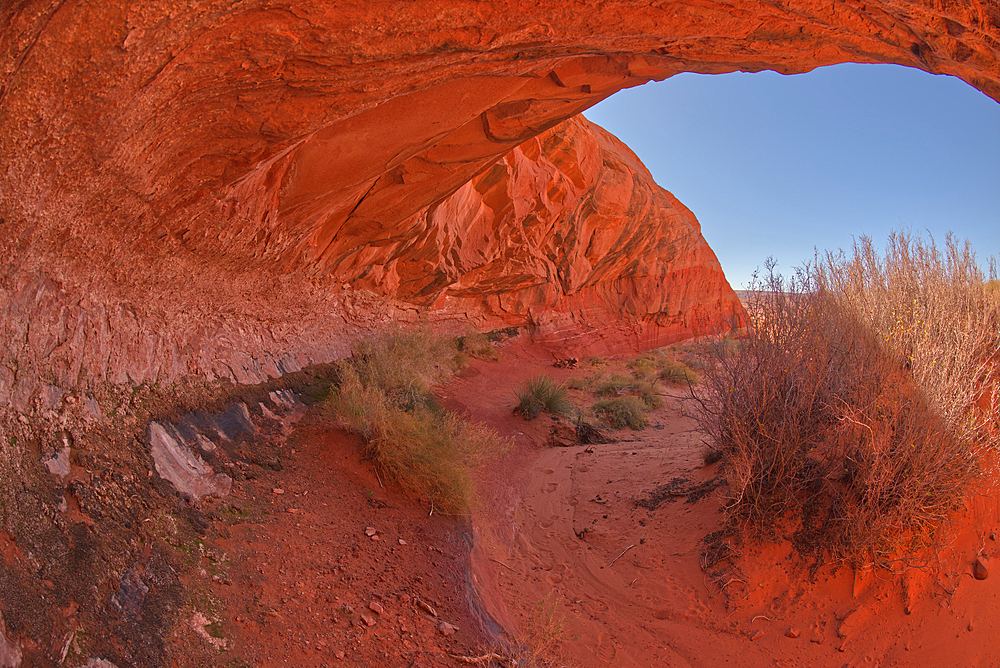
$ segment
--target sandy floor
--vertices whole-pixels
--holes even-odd
[[[915,569],[897,563],[897,576],[885,570],[856,573],[847,565],[811,571],[787,543],[749,547],[733,538],[714,538],[723,525],[720,504],[726,489],[719,465],[704,466],[702,441],[689,414],[693,408],[685,390],[667,390],[665,406],[652,414],[651,426],[641,432],[617,431],[618,443],[532,450],[533,458],[513,456],[524,469],[520,493],[509,490],[510,473],[503,475],[499,486],[486,476],[484,495],[517,499],[505,508],[490,506],[475,517],[477,534],[493,567],[493,600],[499,619],[512,620],[523,634],[539,630],[550,617],[539,613],[557,603],[554,618],[562,620],[561,647],[567,666],[996,666],[1000,661],[1000,576],[977,582],[972,576],[972,563],[980,552],[994,557],[1000,547],[995,539],[1000,519],[995,499],[978,498],[957,523],[934,562]],[[471,412],[475,418],[497,421],[495,404],[510,406],[509,390],[518,380],[542,371],[560,377],[582,373],[551,369],[551,361],[535,350],[510,348],[501,364],[482,363],[481,371],[452,383],[447,390],[456,397],[475,397],[489,410]],[[547,417],[529,423],[515,419],[510,432],[536,430],[518,441],[543,441]]]
[[[287,467],[241,484],[212,511],[217,520],[204,548],[202,581],[191,584],[213,600],[225,649],[217,649],[192,627],[177,634],[191,648],[187,665],[264,666],[459,666],[450,656],[484,653],[495,630],[551,648],[565,666],[913,666],[997,666],[1000,662],[1000,573],[979,582],[971,576],[976,554],[997,555],[1000,513],[994,500],[979,498],[957,522],[948,542],[930,565],[857,573],[845,566],[811,572],[787,544],[748,545],[720,535],[725,478],[717,465],[705,466],[684,390],[670,390],[646,430],[613,432],[618,442],[594,446],[544,447],[555,422],[545,415],[529,423],[511,414],[514,386],[540,371],[561,379],[584,371],[552,368],[553,354],[517,342],[503,349],[501,362],[477,361],[441,390],[442,402],[513,437],[514,450],[479,473],[480,502],[470,523],[427,515],[426,505],[380,483],[360,457],[356,441],[309,417],[289,436]]]

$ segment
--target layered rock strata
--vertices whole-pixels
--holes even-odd
[[[538,272],[503,277],[514,293],[472,296],[478,278],[455,275],[468,261],[411,260],[393,270],[376,268],[391,230],[414,230],[414,216],[440,222],[450,206],[474,195],[470,178],[488,179],[500,157],[621,88],[687,71],[711,73],[769,68],[788,73],[840,62],[892,62],[960,76],[993,97],[1000,97],[1000,11],[994,2],[535,2],[527,4],[443,0],[330,2],[155,0],[138,5],[25,0],[0,7],[0,342],[0,398],[22,408],[93,378],[118,383],[158,382],[188,374],[229,376],[243,383],[344,354],[348,340],[389,318],[419,318],[435,289],[476,312],[431,310],[442,318],[502,314],[505,321],[531,321],[565,338],[585,333],[589,310],[604,318],[616,298],[633,324],[662,309],[641,304],[654,280],[667,277],[661,255],[649,260],[650,271],[608,261],[603,274],[583,277],[579,252],[543,267],[536,260],[562,241],[534,236],[531,264],[561,286],[538,288]],[[382,286],[377,292],[355,288],[349,261],[374,267],[361,281]],[[624,298],[611,296],[613,266],[633,273],[621,276]],[[677,278],[700,277],[691,258],[678,260],[690,270]],[[508,303],[529,311],[511,314]]]

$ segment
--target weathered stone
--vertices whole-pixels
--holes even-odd
[[[160,476],[172,483],[178,491],[194,499],[209,495],[224,496],[229,493],[233,480],[225,474],[218,474],[197,455],[191,449],[173,428],[156,422],[151,422],[148,429],[148,442],[157,472]]]
[[[976,580],[985,580],[989,575],[989,559],[984,555],[979,555],[976,559],[973,565],[973,574]]]
[[[437,617],[438,614],[434,607],[427,602],[419,598],[415,598],[414,601],[417,606],[427,613],[433,617]]]
[[[82,668],[117,668],[117,666],[109,661],[102,658],[92,657],[88,661]]]
[[[5,623],[2,616],[0,616],[0,668],[19,668],[22,664],[23,655],[20,643],[8,637]]]
[[[60,477],[66,477],[70,472],[70,447],[64,447],[56,452],[49,458],[44,461],[49,472]]]

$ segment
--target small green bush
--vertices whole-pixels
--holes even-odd
[[[595,402],[593,406],[594,412],[604,418],[610,426],[618,429],[628,427],[634,430],[640,430],[646,427],[648,423],[645,413],[646,405],[641,399],[635,396],[628,395],[610,399],[605,399]]]
[[[641,356],[631,361],[626,365],[631,371],[632,376],[637,380],[644,381],[650,381],[656,378],[665,359],[662,354],[656,353],[646,353]]]
[[[641,381],[635,384],[635,391],[637,395],[649,409],[654,409],[662,407],[665,403],[661,395],[660,397],[661,386],[653,382]]]
[[[566,388],[550,377],[543,375],[538,375],[528,380],[515,391],[517,402],[513,412],[521,415],[528,420],[532,420],[542,412],[558,415],[568,414],[572,410],[573,405],[567,394]]]
[[[693,385],[698,383],[698,374],[685,363],[672,360],[665,361],[658,377],[665,382],[676,385],[683,385],[688,384]]]
[[[614,374],[607,377],[603,376],[595,379],[593,392],[597,395],[604,397],[610,397],[617,396],[634,387],[634,379],[628,377],[621,374]]]
[[[679,361],[697,374],[702,371],[707,367],[707,363],[704,357],[697,353],[689,351],[682,354]]]

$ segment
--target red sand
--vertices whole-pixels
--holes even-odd
[[[219,614],[231,648],[221,654],[206,647],[200,659],[243,660],[253,666],[458,666],[447,654],[479,655],[490,644],[489,625],[475,621],[480,606],[511,636],[540,631],[547,621],[562,623],[557,646],[562,666],[807,666],[994,667],[1000,659],[1000,574],[974,580],[971,567],[978,553],[996,557],[1000,513],[995,498],[977,497],[931,564],[918,568],[896,563],[896,572],[826,567],[813,574],[786,542],[748,547],[731,538],[708,550],[703,538],[721,528],[724,485],[695,502],[680,494],[700,484],[721,481],[718,465],[706,466],[685,391],[671,389],[644,432],[616,431],[617,444],[542,448],[553,421],[547,415],[529,423],[511,414],[514,386],[531,375],[544,372],[561,379],[585,371],[553,369],[551,353],[517,342],[503,349],[501,362],[477,361],[441,390],[442,402],[513,437],[514,450],[479,473],[481,503],[472,519],[473,552],[463,557],[468,525],[427,515],[426,505],[379,484],[351,439],[308,417],[293,435],[296,452],[285,470],[237,487],[237,502],[267,509],[256,523],[234,524],[211,548],[227,552],[231,585],[212,583],[212,594],[225,604]],[[675,492],[652,510],[635,505],[663,484]],[[373,601],[384,607],[374,626],[350,623]],[[430,602],[439,616],[434,619],[414,602],[418,598]],[[447,638],[438,626],[442,619],[460,628]],[[378,528],[380,542],[364,535],[367,526]]]

